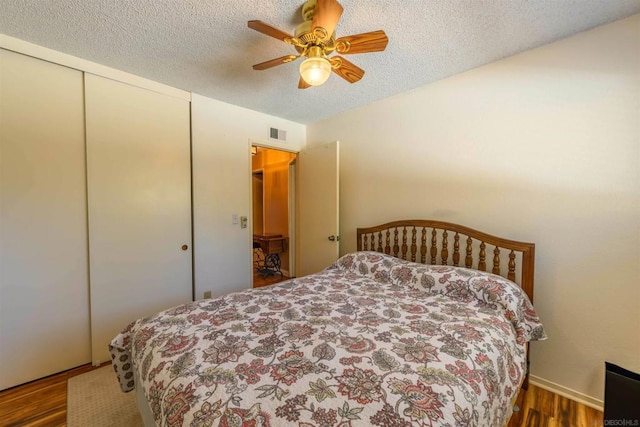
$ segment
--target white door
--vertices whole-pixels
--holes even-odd
[[[108,360],[108,345],[111,339],[133,320],[192,300],[192,272],[189,102],[169,96],[92,75],[85,76],[90,265],[92,358],[94,364]]]
[[[81,72],[30,57],[0,49],[0,390],[90,362],[89,314],[84,127],[83,82]]]
[[[298,240],[299,244],[297,254],[297,277],[321,271],[335,261],[339,255],[339,142],[332,143],[313,146],[304,150],[299,153],[297,169],[298,181],[297,193],[298,199]]]

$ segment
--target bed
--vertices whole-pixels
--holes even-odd
[[[463,226],[437,221],[408,220],[357,230],[357,252],[346,254],[322,272],[217,298],[188,303],[130,323],[110,344],[113,365],[123,392],[135,390],[145,424],[168,426],[366,426],[501,426],[507,423],[520,387],[526,387],[528,370],[528,342],[547,338],[533,306],[534,245],[495,237]]]

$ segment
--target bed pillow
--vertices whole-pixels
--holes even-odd
[[[483,304],[488,309],[502,311],[504,315],[514,326],[518,340],[523,342],[546,339],[546,335],[538,316],[526,293],[515,283],[500,276],[476,270],[451,266],[433,266],[399,260],[390,271],[391,283],[411,287],[417,290],[422,290],[447,296],[456,300],[477,305]]]
[[[400,260],[389,255],[372,251],[361,251],[347,254],[338,259],[335,263],[328,267],[327,270],[335,269],[353,272],[363,276],[370,277],[382,283],[391,283],[390,271]]]

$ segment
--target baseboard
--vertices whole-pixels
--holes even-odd
[[[592,397],[585,394],[533,375],[530,375],[530,383],[536,386],[555,393],[580,403],[603,412],[604,405],[603,401]]]

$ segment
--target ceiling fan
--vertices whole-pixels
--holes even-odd
[[[280,40],[295,47],[298,55],[288,55],[254,65],[253,70],[265,70],[286,63],[291,62],[301,57],[307,58],[300,64],[300,77],[298,88],[302,89],[323,84],[329,77],[332,71],[350,83],[355,83],[363,77],[365,71],[337,54],[329,58],[330,53],[336,52],[341,55],[384,51],[388,42],[388,38],[383,30],[336,38],[334,31],[343,12],[343,6],[336,0],[307,0],[302,8],[304,22],[295,29],[294,35],[289,34],[258,20],[248,21],[248,27],[269,36]]]

